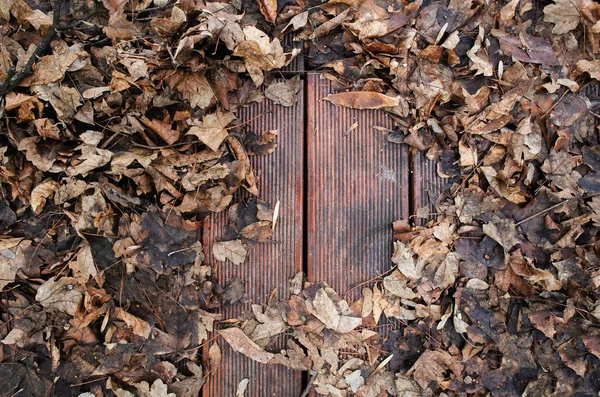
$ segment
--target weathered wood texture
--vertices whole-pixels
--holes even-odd
[[[287,296],[288,279],[302,269],[303,175],[303,130],[304,126],[303,93],[301,88],[297,105],[288,109],[268,101],[245,108],[239,112],[238,117],[243,122],[250,120],[248,127],[258,133],[271,129],[279,129],[278,146],[274,153],[264,156],[251,156],[251,162],[258,178],[259,197],[275,206],[276,201],[281,202],[279,219],[275,229],[274,242],[258,244],[250,251],[248,260],[239,267],[229,262],[221,263],[214,259],[211,250],[207,249],[207,263],[215,267],[221,280],[239,278],[245,281],[246,292],[253,303],[264,304],[273,290],[278,289],[280,298]],[[217,338],[223,353],[222,361],[217,374],[212,374],[203,390],[203,395],[207,397],[234,396],[239,382],[245,377],[250,381],[246,396],[298,396],[301,392],[301,374],[280,366],[271,366],[259,364],[240,354],[234,353],[223,339]],[[204,241],[207,248],[211,248],[213,242],[219,241],[226,221],[226,213],[212,217],[205,228]],[[251,310],[250,304],[238,304],[224,310],[224,318],[239,317],[243,312]]]
[[[407,219],[409,212],[409,170],[410,164],[406,147],[386,141],[385,133],[371,127],[378,126],[393,128],[393,121],[382,111],[348,109],[335,106],[321,99],[334,92],[330,82],[317,74],[309,74],[307,78],[307,181],[307,271],[309,280],[326,282],[342,295],[356,284],[377,276],[390,268],[393,242],[392,222],[397,219]],[[357,289],[346,297],[355,299],[361,290]],[[344,135],[348,128],[357,121],[358,127]]]
[[[410,173],[412,192],[412,206],[414,219],[414,223],[418,225],[424,224],[431,219],[435,219],[436,209],[436,202],[440,196],[445,190],[451,179],[445,179],[440,177],[437,170],[438,160],[428,160],[422,152],[417,152],[412,157],[412,161]],[[415,216],[420,209],[428,214],[432,214],[429,218],[420,218]]]

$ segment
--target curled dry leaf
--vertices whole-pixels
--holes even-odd
[[[211,371],[216,371],[219,366],[220,363],[222,358],[221,348],[220,347],[217,343],[214,343],[210,346],[208,354],[209,362],[209,367]]]
[[[400,97],[392,97],[375,92],[365,91],[354,91],[352,92],[345,92],[331,95],[324,98],[323,99],[335,105],[357,109],[377,109],[394,107],[400,104]]]
[[[148,338],[150,336],[152,328],[147,322],[129,313],[122,309],[117,307],[114,312],[114,315],[119,319],[125,322],[131,328],[133,333],[144,338]]]
[[[277,0],[257,0],[260,11],[268,22],[275,23],[276,18],[277,16],[278,4]]]
[[[59,184],[55,181],[49,178],[42,182],[33,189],[31,193],[31,205],[33,210],[37,213],[41,213],[47,199],[51,197],[59,188]]]
[[[237,387],[236,394],[236,396],[234,397],[243,397],[246,395],[246,391],[249,383],[249,379],[247,378],[243,378],[239,383]]]

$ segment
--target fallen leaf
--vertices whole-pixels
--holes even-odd
[[[260,86],[264,80],[264,72],[285,66],[287,62],[287,60],[280,42],[276,39],[270,40],[266,34],[253,26],[247,26],[243,28],[245,40],[238,44],[233,51],[234,56],[243,57],[246,68],[256,86]]]
[[[543,11],[544,13],[544,21],[554,24],[552,31],[555,34],[565,34],[577,28],[581,20],[581,14],[578,7],[584,2],[568,0],[554,0],[554,4],[550,4],[544,7]]]
[[[138,393],[137,396],[140,397],[177,397],[175,393],[168,393],[168,386],[160,379],[156,379],[151,386],[146,382],[144,381],[134,385],[136,388]]]
[[[216,242],[213,246],[213,254],[215,258],[219,261],[224,262],[228,260],[237,265],[244,263],[248,252],[243,245],[241,240],[232,240],[230,241]]]
[[[267,21],[274,24],[277,16],[278,4],[277,0],[257,0],[257,3],[261,12]]]
[[[339,303],[335,304],[324,289],[320,289],[316,294],[314,300],[312,300],[312,314],[316,317],[328,328],[340,333],[348,333],[362,324],[362,318],[348,315],[348,313],[340,313]],[[344,303],[346,301],[339,301]]]
[[[69,277],[64,277],[55,282],[52,278],[43,283],[38,289],[35,298],[43,307],[55,309],[62,311],[72,316],[74,315],[82,299],[83,295],[76,279]]]
[[[218,109],[216,113],[204,116],[201,122],[194,121],[192,126],[187,133],[196,136],[213,151],[218,151],[219,148],[228,135],[226,128],[232,121],[236,119],[235,115],[230,112],[223,112],[222,110]]]
[[[31,193],[31,205],[33,210],[37,213],[41,213],[45,204],[47,199],[53,195],[59,188],[59,184],[55,181],[50,178],[46,179],[34,188]]]
[[[264,93],[266,97],[274,102],[283,106],[290,107],[295,105],[297,101],[299,88],[300,88],[300,76],[295,76],[288,80],[272,84],[267,86]]]
[[[576,62],[576,68],[579,73],[588,73],[590,77],[596,80],[600,81],[600,60],[596,60],[590,61],[583,59]]]
[[[244,397],[246,394],[246,390],[249,383],[249,379],[247,378],[243,378],[239,383],[237,387],[236,393],[236,397]]]
[[[147,322],[133,315],[118,307],[114,309],[114,315],[119,319],[125,322],[131,328],[133,333],[144,338],[148,338],[150,336],[152,328]]]
[[[170,145],[176,142],[179,138],[179,131],[171,129],[171,123],[160,120],[154,119],[151,120],[145,117],[139,119],[143,124],[162,138],[166,143]]]
[[[216,371],[220,364],[221,363],[222,355],[220,346],[216,343],[213,343],[209,349],[208,355],[209,361],[209,367],[211,371]]]
[[[357,109],[376,109],[387,108],[397,106],[401,103],[399,97],[392,97],[375,92],[365,91],[354,91],[350,92],[346,92],[330,95],[322,99],[335,105]]]
[[[242,330],[238,328],[229,328],[227,329],[218,331],[220,335],[224,338],[234,351],[241,353],[251,359],[260,363],[266,364],[273,359],[275,355],[264,350],[246,336]]]

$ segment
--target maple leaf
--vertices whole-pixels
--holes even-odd
[[[170,87],[180,92],[183,98],[187,100],[192,108],[198,107],[202,109],[206,109],[214,103],[215,99],[215,94],[210,83],[203,73],[194,73],[182,70],[175,73],[171,73],[166,76],[165,80]]]
[[[335,304],[334,302],[324,289],[320,289],[316,294],[314,299],[310,303],[312,304],[307,307],[310,312],[321,321],[328,328],[340,333],[347,333],[351,331],[362,324],[362,318],[349,315],[350,314],[346,300],[341,300]]]
[[[187,134],[196,136],[213,151],[217,151],[222,143],[227,138],[228,134],[226,126],[236,119],[234,114],[230,112],[224,112],[218,108],[215,113],[204,116],[201,122],[194,120],[192,126],[187,133]]]
[[[581,5],[585,4],[587,0],[554,0],[554,4],[547,5],[544,9],[544,21],[555,24],[551,32],[555,34],[565,34],[577,28],[577,27],[581,21],[581,14],[580,10]]]
[[[270,40],[267,34],[252,26],[247,26],[242,29],[246,40],[239,43],[232,52],[234,56],[243,57],[246,68],[256,86],[260,86],[264,80],[264,72],[283,67],[287,62],[287,58],[280,43],[277,39]]]

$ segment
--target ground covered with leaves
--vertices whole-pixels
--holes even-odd
[[[0,229],[0,392],[8,396],[197,396],[211,368],[219,364],[222,339],[253,360],[311,373],[309,385],[325,396],[387,396],[481,395],[506,396],[593,396],[600,388],[600,255],[598,247],[600,220],[600,152],[597,122],[598,97],[592,89],[600,79],[600,5],[590,0],[438,1],[333,0],[325,3],[263,0],[219,2],[161,0],[39,3],[27,0],[0,1],[0,132]],[[290,283],[290,299],[254,306],[244,322],[220,321],[219,308],[237,303],[244,293],[241,280],[216,280],[215,269],[205,265],[200,237],[202,222],[209,214],[227,210],[232,224],[227,239],[208,247],[218,260],[242,264],[252,244],[270,242],[279,209],[257,199],[242,207],[234,203],[240,192],[255,196],[259,189],[248,157],[276,151],[277,131],[250,131],[235,117],[239,107],[265,99],[288,107],[295,103],[300,79],[274,79],[302,50],[308,65],[336,83],[340,92],[325,99],[336,105],[362,109],[382,109],[397,121],[397,130],[387,132],[388,140],[426,154],[449,186],[437,200],[435,214],[416,212],[429,222],[415,227],[412,219],[394,221],[395,245],[389,272],[360,286],[362,298],[349,303],[319,279],[307,282],[300,273]],[[264,348],[283,333],[288,340],[285,351],[269,352]],[[202,349],[217,328],[219,337],[203,358]]]

